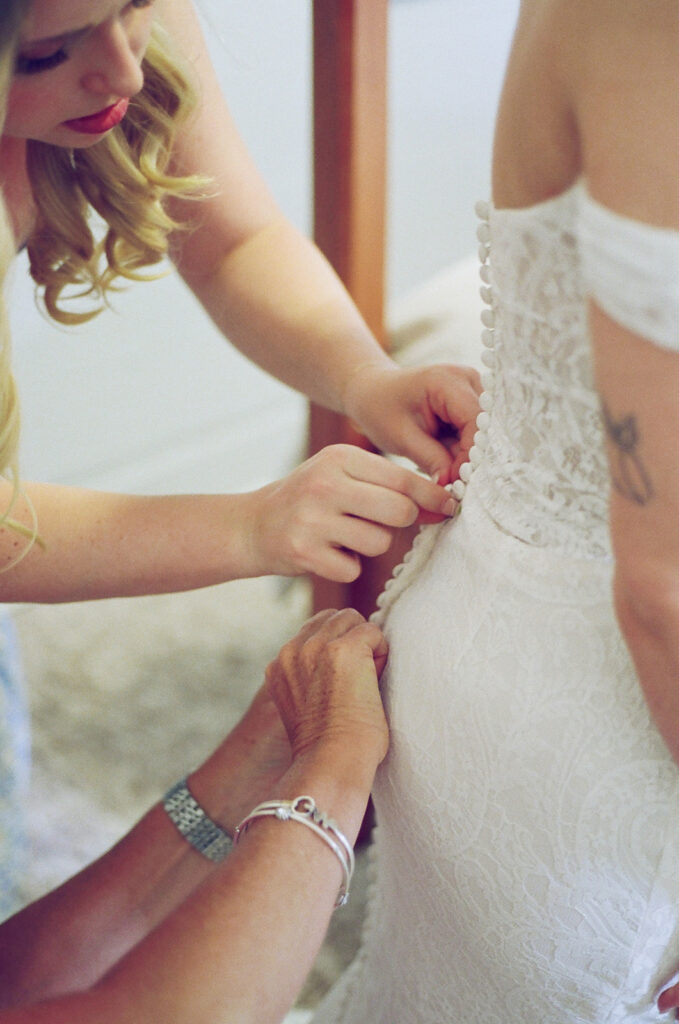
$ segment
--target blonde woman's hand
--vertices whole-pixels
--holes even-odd
[[[326,747],[346,752],[358,761],[362,759],[374,770],[384,757],[388,746],[388,730],[377,682],[387,659],[387,643],[380,630],[351,608],[340,611],[327,610],[317,614],[304,625],[296,637],[287,643],[267,669],[267,683],[289,737],[293,759],[311,750]]]
[[[431,476],[438,474],[439,483],[445,484],[455,480],[461,464],[466,461],[476,428],[476,418],[479,412],[480,378],[476,370],[466,366],[442,365],[405,369],[381,363],[358,368],[345,387],[343,401],[345,412],[379,450],[407,457]]]
[[[352,445],[333,445],[324,449],[301,465],[289,476],[252,494],[245,541],[250,547],[250,563],[257,572],[292,576],[310,572],[338,582],[352,582],[361,572],[360,556],[379,556],[388,549],[395,531],[410,526],[423,516],[431,523],[453,514],[457,505],[444,488],[380,456]]]

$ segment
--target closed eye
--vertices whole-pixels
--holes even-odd
[[[22,75],[33,75],[48,71],[60,65],[68,59],[68,54],[63,47],[49,55],[44,57],[35,57],[20,55],[16,58],[15,73]]]
[[[35,45],[39,48],[46,48],[50,44],[58,46],[51,53],[36,55],[30,53],[33,44],[27,44],[28,54],[18,54],[15,65],[15,73],[21,75],[33,75],[48,71],[55,68],[70,58],[66,48],[66,41],[70,49],[74,42],[85,35],[91,30],[92,26],[85,26],[84,28],[72,31],[66,36],[37,41]],[[154,0],[128,0],[128,3],[124,4],[123,11],[128,8],[133,10],[153,7]]]

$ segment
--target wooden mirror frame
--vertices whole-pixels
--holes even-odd
[[[382,345],[386,345],[384,318],[387,136],[387,52],[388,0],[313,0],[313,68],[314,238],[349,290],[365,320]],[[354,606],[367,615],[372,609],[386,571],[378,559],[363,559],[363,573],[353,584],[340,584],[313,578],[313,609]],[[369,444],[344,417],[312,405],[310,412],[309,455],[331,443],[346,442],[369,448]]]

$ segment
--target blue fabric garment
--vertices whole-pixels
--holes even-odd
[[[13,622],[5,610],[0,608],[0,920],[17,909],[19,881],[27,859],[27,847],[23,809],[26,804],[30,767],[30,731],[18,645]]]

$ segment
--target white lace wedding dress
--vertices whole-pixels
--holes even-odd
[[[558,198],[522,211],[491,210],[481,228],[487,355],[486,395],[460,515],[454,521],[421,531],[410,558],[382,597],[390,655],[384,690],[392,734],[391,750],[376,782],[375,874],[362,948],[353,965],[314,1015],[314,1024],[615,1024],[669,1020],[654,1008],[658,992],[679,968],[679,773],[651,722],[611,607],[611,564],[607,525],[607,475],[598,400],[593,389],[580,251],[579,212],[584,191],[579,184]]]

